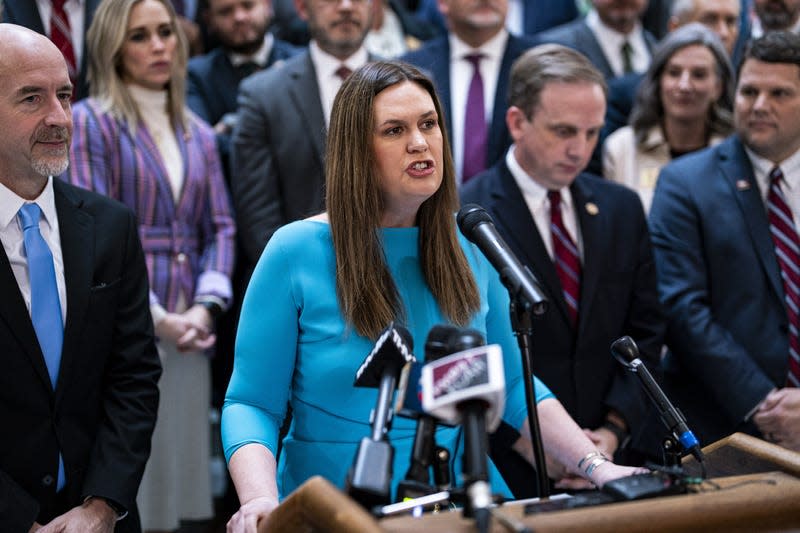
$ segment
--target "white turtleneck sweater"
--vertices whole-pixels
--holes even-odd
[[[128,84],[128,88],[133,99],[136,103],[148,132],[152,138],[160,154],[167,172],[167,176],[173,196],[173,200],[177,201],[180,195],[184,178],[184,166],[181,153],[177,141],[174,129],[167,112],[167,99],[168,95],[166,90],[154,90],[145,88],[138,85]]]

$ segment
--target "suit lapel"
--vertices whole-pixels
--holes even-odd
[[[721,146],[719,152],[721,170],[742,213],[755,249],[759,257],[770,284],[776,296],[782,301],[784,292],[779,268],[775,254],[774,244],[770,232],[768,219],[761,191],[752,170],[752,165],[738,137],[732,137]],[[746,188],[742,187],[745,182],[750,185]]]
[[[78,354],[78,342],[84,326],[90,288],[92,281],[94,254],[94,237],[95,231],[93,218],[81,208],[80,202],[74,197],[66,184],[54,179],[55,200],[59,223],[67,299],[67,313],[60,371],[56,389],[57,399],[64,389],[59,384],[70,382],[74,359]]]
[[[578,49],[585,51],[588,59],[603,73],[606,78],[610,78],[614,76],[613,70],[601,48],[599,43],[584,19],[578,27],[575,38],[578,45]]]
[[[506,237],[509,245],[518,253],[520,261],[528,265],[541,284],[550,301],[551,312],[559,312],[564,320],[569,324],[569,316],[561,285],[552,260],[519,188],[504,161],[499,164],[498,186],[493,188],[492,196],[494,204],[491,209],[495,216],[497,226]]]
[[[35,371],[47,389],[52,391],[48,370],[28,311],[4,249],[0,246],[0,290],[3,296],[0,305],[0,318],[5,324],[10,333],[28,356]]]
[[[597,210],[593,215],[585,208],[589,203],[593,203],[594,197],[592,190],[584,180],[593,179],[579,176],[570,187],[578,226],[580,227],[583,254],[581,284],[581,292],[579,304],[578,333],[585,327],[587,318],[591,313],[592,297],[596,292],[596,288],[599,282],[600,273],[603,267],[602,261],[603,253],[600,243],[607,241],[609,234],[607,227],[607,213],[603,210]]]
[[[438,96],[445,113],[447,131],[452,133],[452,118],[453,112],[451,108],[451,100],[450,59],[450,54],[449,41],[447,37],[441,37],[438,42],[434,42],[431,46],[430,55],[433,58],[431,62],[432,64],[429,74],[435,82]]]
[[[310,54],[306,51],[304,60],[287,65],[287,75],[294,81],[290,86],[290,95],[299,113],[303,118],[319,161],[321,166],[324,158],[325,125],[324,116],[320,100],[320,94],[315,71]]]

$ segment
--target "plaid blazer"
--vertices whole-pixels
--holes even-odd
[[[187,303],[202,295],[218,296],[228,305],[231,298],[230,277],[233,269],[235,228],[231,212],[229,195],[224,180],[213,133],[209,126],[187,110],[188,129],[176,124],[177,140],[184,162],[184,180],[179,198],[174,201],[162,157],[145,125],[141,122],[133,135],[126,123],[101,110],[96,100],[90,98],[77,103],[73,108],[74,131],[68,179],[74,184],[114,198],[129,206],[136,213],[150,281],[150,304],[159,303],[169,311],[174,311],[181,294]]]

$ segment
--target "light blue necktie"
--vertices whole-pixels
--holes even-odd
[[[39,229],[41,210],[36,203],[25,203],[18,212],[22,226],[25,251],[27,257],[31,295],[31,318],[46,364],[53,389],[55,389],[60,365],[63,340],[63,325],[60,302],[52,254]],[[61,490],[65,483],[63,460],[60,453],[57,490]]]

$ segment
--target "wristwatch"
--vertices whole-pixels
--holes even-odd
[[[215,320],[223,314],[223,309],[221,305],[215,301],[208,299],[203,299],[199,300],[196,300],[195,303],[204,307],[209,313],[212,319]]]
[[[630,434],[624,429],[618,425],[608,420],[607,419],[601,427],[606,429],[615,435],[618,440],[618,449],[623,449],[629,443],[630,439]]]

